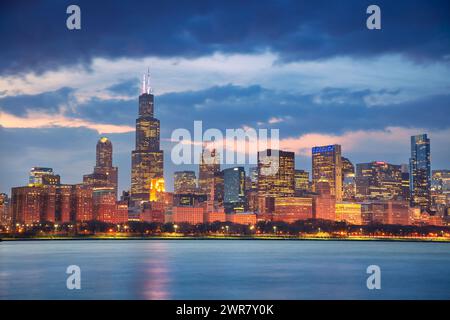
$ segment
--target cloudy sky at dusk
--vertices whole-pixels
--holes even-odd
[[[428,133],[431,139],[432,169],[450,168],[450,1],[442,1],[299,1],[160,1],[80,1],[3,1],[0,5],[0,159],[0,191],[9,193],[12,186],[26,185],[31,166],[52,166],[65,183],[80,183],[83,175],[92,171],[95,161],[95,143],[104,134],[113,141],[115,165],[119,166],[120,190],[129,188],[131,164],[130,154],[134,146],[134,129],[141,76],[150,67],[151,82],[155,95],[155,116],[161,120],[162,147],[165,151],[165,177],[170,190],[174,170],[195,168],[191,166],[176,167],[170,160],[170,135],[175,128],[193,129],[193,120],[203,120],[203,128],[279,128],[282,148],[296,152],[297,168],[310,169],[311,146],[338,143],[342,145],[343,154],[354,163],[382,160],[398,164],[409,162],[409,135]],[[66,7],[77,3],[81,8],[82,30],[70,31],[66,28]],[[371,4],[380,5],[382,14],[382,30],[366,29],[366,7]]]

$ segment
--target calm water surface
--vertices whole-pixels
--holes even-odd
[[[362,242],[350,241],[283,241],[159,240],[144,241],[122,240],[93,240],[89,241],[50,241],[0,242],[0,299],[450,299],[450,244],[440,243]],[[382,274],[381,290],[368,290],[366,286],[366,267],[373,264],[380,266]],[[66,269],[68,265],[78,265],[81,269],[81,290],[67,290],[66,285]]]

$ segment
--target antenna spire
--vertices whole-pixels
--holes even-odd
[[[140,93],[145,94],[143,93],[149,94],[153,91],[150,85],[150,68],[148,68],[147,74],[145,74],[143,75],[142,88],[142,92]]]
[[[146,77],[144,73],[142,83],[141,94],[142,94],[146,93]]]

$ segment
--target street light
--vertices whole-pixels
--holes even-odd
[[[275,226],[273,226],[274,233],[276,234],[277,232],[277,227]]]
[[[175,234],[177,231],[178,225],[175,224],[174,226]]]

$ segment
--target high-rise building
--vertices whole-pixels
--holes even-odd
[[[246,210],[245,205],[246,205],[245,192],[245,171],[244,167],[234,167],[234,168],[223,169],[224,189],[224,202],[225,212],[228,213],[244,212]]]
[[[450,170],[432,170],[431,191],[431,196],[433,209],[437,211],[438,214],[442,215],[446,215],[446,211],[450,210],[449,209],[450,203]]]
[[[247,187],[250,188],[253,190],[257,190],[258,172],[258,167],[251,167],[249,170],[249,176],[251,184],[251,185]]]
[[[356,194],[357,198],[365,200],[368,199],[394,199],[402,196],[402,171],[400,165],[395,165],[380,161],[373,161],[375,162],[357,164],[356,169]]]
[[[410,189],[411,193],[410,200],[411,206],[415,207],[419,207],[423,210],[429,210],[431,203],[431,197],[430,193],[431,185],[431,171],[430,148],[430,139],[428,139],[427,134],[411,136],[411,147],[410,170]]]
[[[75,211],[75,221],[83,222],[88,221],[94,220],[93,195],[93,189],[90,187],[83,184],[76,184],[73,191],[74,193],[73,206],[74,206],[73,210]]]
[[[432,173],[432,189],[440,193],[449,194],[450,194],[450,170],[433,170]]]
[[[342,181],[343,183],[342,172],[342,166],[341,145],[330,145],[326,146],[312,147],[312,173],[313,191],[316,191],[318,180],[324,179],[329,182],[331,195],[335,197],[336,201],[342,201],[343,194]]]
[[[348,158],[342,157],[341,156],[342,164],[342,174],[343,178],[349,175],[354,175],[355,173],[355,168],[353,164]]]
[[[116,213],[116,199],[114,194],[114,190],[110,188],[95,188],[93,191],[93,216],[94,220],[112,223],[115,219]]]
[[[111,141],[106,137],[101,137],[98,141],[96,147],[96,164],[94,168],[94,172],[92,174],[84,175],[83,178],[83,182],[84,184],[93,188],[109,188],[113,189],[114,193],[114,197],[117,198],[118,186],[118,168],[113,166],[112,153],[113,155],[113,149]]]
[[[342,196],[344,201],[352,201],[355,199],[356,193],[355,169],[355,168],[353,164],[348,158],[342,157],[342,189],[343,191]]]
[[[210,191],[209,196],[213,195],[214,208],[219,208],[223,207],[224,201],[224,176],[223,171],[219,171],[214,174],[213,180],[213,184],[214,188],[212,193]]]
[[[11,216],[10,213],[10,203],[8,195],[4,193],[0,193],[0,226],[10,226],[12,222]]]
[[[330,220],[334,221],[336,216],[335,213],[335,202],[336,204],[335,196],[331,194],[331,190],[330,183],[325,179],[321,179],[316,182],[315,192],[318,194],[314,197],[313,208],[313,215],[315,219],[319,219]]]
[[[211,190],[214,186],[214,178],[220,171],[220,154],[212,147],[212,143],[208,141],[205,141],[202,148],[202,152],[199,165],[199,175],[198,184],[199,192],[206,194],[210,194]]]
[[[176,194],[189,193],[195,193],[197,188],[196,181],[196,176],[195,171],[178,171],[174,173],[174,191]]]
[[[139,97],[139,116],[136,120],[136,146],[132,154],[131,187],[131,202],[135,205],[139,204],[149,199],[150,186],[152,179],[164,179],[163,164],[163,151],[160,150],[160,121],[154,117],[154,96],[151,89],[149,75],[143,77],[142,93]]]
[[[295,191],[298,192],[304,192],[309,191],[309,172],[308,172],[304,170],[295,170],[294,182],[295,186]]]
[[[68,222],[93,220],[94,211],[92,201],[92,188],[85,185],[73,185],[61,184],[59,185],[35,185],[12,188],[11,207],[11,213],[14,223],[30,224],[44,222],[59,222],[63,223]],[[112,199],[114,196],[113,189],[109,189]]]
[[[260,213],[269,213],[274,211],[274,198],[281,197],[290,197],[295,195],[295,184],[294,180],[295,174],[295,156],[293,152],[278,150],[267,149],[266,151],[258,152],[258,209]]]
[[[154,202],[164,202],[165,200],[165,182],[163,178],[155,178],[150,180],[150,190],[149,201]]]
[[[402,171],[401,175],[402,179],[401,194],[401,199],[409,201],[410,199],[410,185],[409,172],[409,168],[407,164],[402,164],[401,167],[401,171]]]

